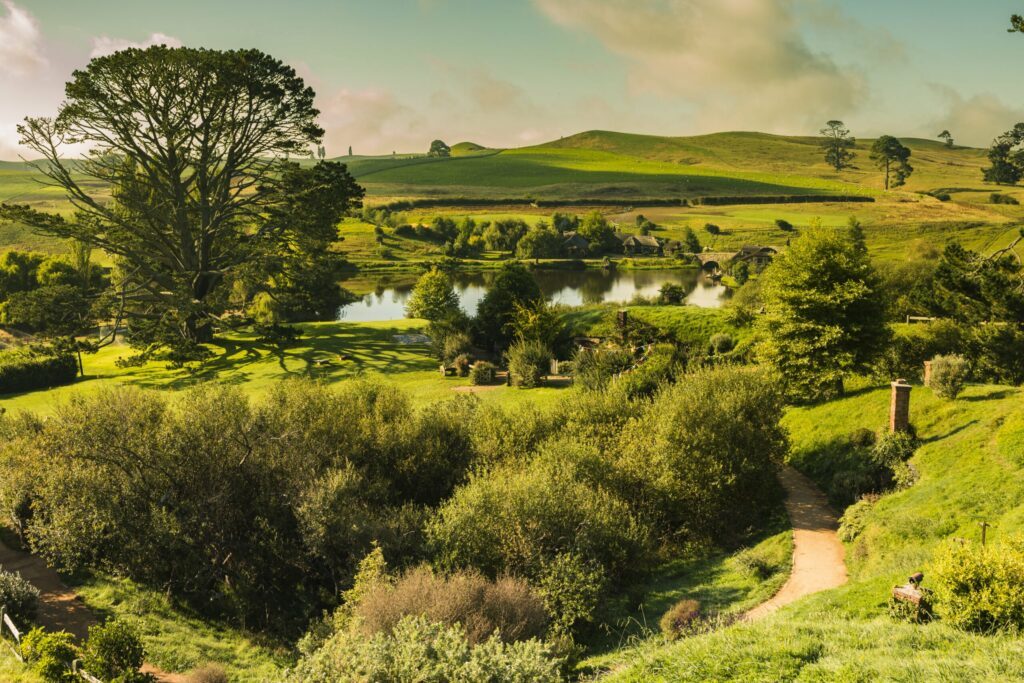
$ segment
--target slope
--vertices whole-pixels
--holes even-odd
[[[956,402],[941,401],[924,388],[914,389],[911,415],[923,444],[912,460],[921,477],[911,488],[885,496],[868,512],[864,530],[846,550],[852,580],[847,586],[806,599],[757,624],[743,624],[667,646],[652,646],[638,653],[627,666],[610,677],[613,681],[713,681],[1024,680],[1024,639],[1007,635],[980,636],[959,632],[939,622],[921,626],[894,622],[886,615],[886,601],[890,587],[921,568],[928,577],[928,564],[937,546],[955,537],[978,539],[980,520],[991,522],[995,535],[1008,536],[1024,532],[1024,421],[1020,409],[1023,391],[1004,387],[977,386]],[[888,389],[865,390],[826,405],[792,410],[786,420],[794,442],[794,463],[807,469],[813,463],[833,457],[851,432],[862,427],[877,428],[886,423]]]

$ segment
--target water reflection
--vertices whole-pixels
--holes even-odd
[[[728,289],[694,269],[666,270],[635,270],[609,271],[589,269],[580,271],[539,270],[533,273],[542,292],[551,302],[573,306],[606,302],[627,303],[637,296],[654,297],[665,283],[680,284],[687,292],[686,302],[701,307],[718,308],[728,296]],[[364,295],[361,300],[342,308],[339,312],[339,318],[346,321],[363,322],[400,319],[404,317],[404,310],[417,276],[408,274],[397,276],[384,276],[375,282],[370,293]],[[497,274],[492,271],[454,273],[453,280],[462,308],[472,315]]]

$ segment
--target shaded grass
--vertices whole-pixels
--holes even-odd
[[[172,604],[166,595],[124,579],[93,577],[73,587],[90,608],[105,618],[117,617],[135,624],[142,634],[148,661],[168,672],[186,672],[213,661],[223,666],[233,681],[262,681],[279,680],[283,669],[291,663],[289,651],[282,645],[263,643],[233,628],[221,626],[192,614],[186,609]]]

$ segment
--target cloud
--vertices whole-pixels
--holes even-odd
[[[694,106],[697,127],[714,128],[751,126],[762,130],[800,129],[855,110],[866,97],[865,78],[855,69],[838,65],[830,56],[814,51],[801,34],[801,18],[793,0],[610,0],[600,3],[583,0],[533,0],[540,10],[558,25],[590,33],[611,52],[625,58],[632,96],[650,95],[680,99]]]
[[[107,55],[130,48],[146,48],[156,45],[165,45],[169,47],[180,47],[184,44],[180,39],[160,33],[153,33],[146,40],[139,42],[118,38],[112,38],[108,36],[98,36],[93,38],[93,47],[89,57],[93,58]]]
[[[943,130],[949,130],[959,144],[987,147],[995,137],[1011,128],[1018,122],[1024,121],[1024,108],[1010,106],[1001,101],[997,96],[990,93],[982,93],[965,97],[951,87],[938,84],[929,85],[945,102],[945,113],[931,122],[928,129],[921,134],[932,137]]]
[[[42,38],[38,23],[30,13],[10,0],[1,0],[6,13],[0,17],[0,76],[9,76],[19,78],[31,75],[44,67],[47,62],[42,53]]]
[[[320,99],[317,104],[321,109],[320,121],[326,131],[325,144],[329,156],[343,155],[351,145],[356,154],[371,154],[394,150],[409,151],[409,145],[415,142],[417,148],[422,146],[422,133],[417,133],[417,126],[421,123],[416,111],[398,101],[391,92],[383,89],[372,88],[360,90],[341,89],[326,99]]]

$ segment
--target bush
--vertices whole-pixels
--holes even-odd
[[[891,470],[895,470],[897,466],[904,463],[911,458],[917,447],[917,442],[912,434],[902,431],[888,432],[878,439],[870,452],[870,458],[877,466]]]
[[[495,637],[475,646],[470,644],[462,627],[431,623],[423,617],[406,617],[389,633],[380,632],[370,638],[355,629],[345,629],[337,632],[318,650],[300,660],[288,680],[298,683],[333,683],[340,681],[506,681],[516,683],[560,683],[559,661],[553,658],[545,646],[537,640],[508,644]]]
[[[969,373],[969,362],[963,357],[958,355],[940,356],[931,359],[931,376],[929,385],[937,396],[946,399],[955,399],[961,393]]]
[[[36,617],[39,599],[39,590],[16,573],[8,572],[0,569],[0,606],[4,607],[7,613],[19,628],[24,630]]]
[[[189,673],[188,683],[229,683],[229,678],[226,671],[222,666],[215,664],[207,664]]]
[[[686,297],[686,291],[681,285],[673,283],[666,283],[659,289],[659,302],[668,305],[677,305],[682,304]]]
[[[538,341],[521,341],[512,345],[506,353],[507,362],[512,385],[524,388],[532,388],[538,386],[550,370],[551,352],[544,344]]]
[[[63,631],[50,633],[41,628],[34,628],[24,636],[21,643],[21,650],[26,662],[37,675],[48,683],[72,683],[81,680],[71,672],[71,668],[79,653],[74,644],[74,637],[69,633]]]
[[[737,566],[754,578],[760,580],[767,579],[779,571],[780,567],[778,563],[764,551],[754,548],[748,548],[735,555],[734,559]]]
[[[469,372],[470,383],[478,386],[483,385],[489,385],[495,383],[497,367],[492,363],[485,361],[478,361],[474,363]]]
[[[721,229],[718,225],[710,223],[706,223],[704,228],[709,234],[714,235],[718,235],[721,233]]]
[[[775,224],[779,229],[786,232],[790,232],[794,230],[794,226],[788,221],[784,219],[776,219]]]
[[[840,520],[838,535],[840,540],[848,543],[853,541],[858,537],[865,527],[869,513],[880,497],[876,494],[869,494],[863,496],[856,502],[847,508]]]
[[[74,356],[69,354],[61,354],[25,347],[0,351],[0,394],[30,391],[72,383],[78,375],[78,365]]]
[[[144,661],[145,650],[138,630],[126,621],[112,620],[102,624],[94,625],[90,627],[82,658],[82,664],[89,673],[103,680],[110,680],[128,674],[137,673]]]
[[[496,634],[504,642],[515,642],[543,636],[548,620],[544,603],[524,580],[512,577],[504,577],[491,581],[474,571],[455,572],[446,576],[437,574],[427,565],[408,572],[394,582],[380,582],[363,591],[358,602],[351,611],[358,620],[358,627],[368,635],[392,631],[406,616],[422,616],[431,622],[449,625],[461,624],[468,643],[475,645],[484,642]]]
[[[462,353],[457,356],[453,359],[452,364],[456,372],[457,376],[462,377],[468,376],[470,369],[470,358],[468,354]]]
[[[735,346],[735,342],[731,336],[725,333],[716,333],[710,337],[709,344],[712,351],[717,354],[725,354],[732,350]]]
[[[551,560],[544,563],[538,583],[540,593],[543,598],[545,608],[552,621],[551,628],[553,635],[557,637],[571,637],[580,625],[590,622],[605,590],[607,581],[602,569],[574,552],[559,553]]]
[[[592,349],[580,347],[575,353],[572,363],[574,381],[577,386],[591,390],[604,388],[611,379],[631,366],[635,360],[633,354],[625,349],[615,348],[598,348]]]
[[[999,630],[1019,631],[1024,625],[1024,539],[1017,538],[1010,541],[980,547],[969,543],[950,542],[939,551],[931,569],[934,580],[935,611],[945,621],[954,627],[969,631],[987,633]]]
[[[1019,205],[1019,201],[1012,196],[999,193],[990,193],[990,203],[996,204],[1015,205]]]
[[[701,616],[701,605],[697,600],[689,599],[683,599],[672,606],[660,619],[659,626],[664,636],[670,640],[674,640],[693,632],[698,623]]]

